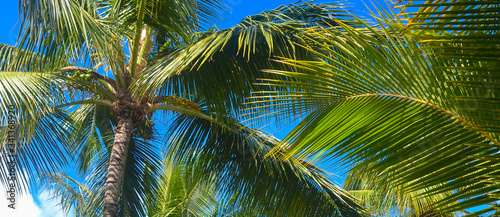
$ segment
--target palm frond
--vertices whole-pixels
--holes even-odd
[[[0,75],[1,113],[3,117],[1,131],[1,137],[6,140],[11,130],[8,127],[9,107],[15,108],[14,114],[17,152],[20,169],[20,174],[35,174],[39,171],[53,172],[65,164],[70,152],[78,148],[79,142],[88,136],[85,132],[74,134],[79,128],[73,116],[69,115],[71,110],[70,105],[92,103],[110,105],[109,101],[104,101],[100,95],[109,96],[111,92],[98,84],[93,78],[73,78],[66,72],[15,72],[1,71]],[[77,135],[83,136],[78,140],[74,140]],[[2,170],[2,175],[6,177],[6,171]],[[91,134],[96,138],[100,135],[95,134]],[[27,173],[22,173],[22,170],[27,170]],[[81,116],[86,113],[77,113]],[[91,98],[85,98],[90,94]]]
[[[178,51],[164,55],[159,54],[158,58],[146,71],[136,84],[139,88],[135,92],[140,95],[152,92],[163,95],[182,94],[189,96],[205,97],[208,105],[218,105],[218,112],[226,112],[227,107],[235,107],[245,100],[242,96],[249,96],[249,91],[253,89],[252,84],[258,77],[267,76],[259,71],[264,68],[272,68],[281,66],[269,60],[272,56],[278,55],[292,58],[315,59],[313,55],[293,43],[303,44],[307,43],[296,35],[306,34],[307,29],[321,21],[337,18],[344,18],[346,15],[341,4],[334,5],[324,4],[312,4],[304,3],[294,4],[280,7],[275,10],[266,11],[258,15],[246,17],[240,24],[228,29],[204,33],[199,36],[197,40]],[[171,49],[166,49],[169,53]]]
[[[171,157],[167,156],[163,164],[163,173],[161,177],[158,190],[154,196],[154,202],[150,207],[148,212],[149,216],[209,216],[212,210],[217,204],[217,188],[214,182],[213,183],[209,177],[204,177],[203,169],[198,165],[183,164],[180,162],[174,162]]]
[[[257,213],[266,214],[271,216],[278,215],[303,216],[313,215],[330,216],[357,216],[359,208],[354,198],[330,181],[322,170],[312,165],[297,159],[288,160],[284,162],[277,161],[271,158],[263,158],[279,141],[275,138],[249,128],[241,127],[233,130],[221,127],[205,120],[181,115],[173,124],[168,135],[170,137],[168,151],[174,153],[176,159],[184,161],[191,165],[197,163],[202,166],[206,174],[217,174],[213,176],[220,177],[217,182],[226,198],[231,197],[238,193],[236,203],[241,204],[241,212],[251,211],[253,209],[258,209]]]
[[[440,61],[445,61],[450,63],[443,67],[447,69],[449,74],[455,76],[454,80],[446,80],[448,85],[461,87],[462,92],[454,93],[456,100],[461,102],[457,110],[462,116],[467,117],[477,125],[492,128],[499,124],[496,120],[500,114],[496,110],[499,106],[495,99],[499,94],[497,86],[500,79],[496,73],[500,68],[499,62],[500,52],[498,46],[500,39],[498,35],[500,28],[500,7],[498,1],[439,1],[419,2],[409,1],[399,6],[404,10],[419,9],[414,12],[401,13],[399,18],[407,21],[402,29],[402,33],[415,39],[427,55],[432,55]]]
[[[367,209],[371,216],[388,216],[392,215],[405,216],[426,216],[436,212],[435,208],[433,207],[435,203],[447,197],[452,194],[452,191],[447,191],[426,197],[420,196],[430,189],[414,191],[412,192],[405,191],[405,183],[397,187],[386,185],[381,186],[376,183],[381,179],[388,180],[390,177],[379,178],[378,176],[386,176],[391,173],[378,173],[377,170],[372,170],[373,163],[365,166],[362,168],[357,168],[354,170],[350,170],[348,175],[344,181],[344,187],[348,192],[365,202]],[[456,216],[453,214],[445,214],[439,213],[442,216]],[[394,168],[386,169],[386,171],[393,170],[397,171],[397,167]],[[439,185],[434,188],[439,188]]]
[[[380,28],[375,29],[366,24],[364,29],[356,29],[343,24],[343,31],[322,30],[317,32],[321,41],[310,38],[321,49],[307,48],[321,57],[320,61],[302,61],[283,59],[278,61],[294,67],[300,71],[267,70],[271,73],[288,76],[288,80],[263,80],[263,85],[275,85],[288,88],[288,91],[263,91],[254,97],[256,105],[267,102],[267,106],[256,106],[251,110],[258,114],[272,107],[284,117],[294,117],[298,114],[308,114],[307,118],[303,120],[281,144],[290,158],[296,154],[314,160],[329,160],[340,157],[346,165],[351,165],[356,170],[370,164],[374,164],[375,181],[380,188],[386,185],[396,188],[403,185],[406,193],[420,192],[421,198],[452,191],[452,195],[432,203],[439,212],[449,213],[496,201],[496,189],[488,183],[495,181],[498,149],[498,129],[492,124],[481,124],[481,119],[496,109],[490,106],[482,114],[480,110],[474,110],[478,116],[465,115],[461,110],[464,104],[453,96],[468,94],[467,88],[448,84],[459,79],[448,70],[453,63],[427,54],[412,38],[399,34],[399,27],[404,23],[384,17],[378,20]],[[310,105],[315,101],[325,105],[310,114]]]
[[[51,200],[59,199],[60,201],[57,205],[61,207],[62,211],[68,214],[72,213],[76,217],[80,217],[87,216],[91,217],[98,216],[96,212],[92,213],[85,213],[84,211],[88,205],[88,198],[91,198],[93,193],[86,185],[81,183],[67,175],[61,172],[57,173],[44,173],[40,178],[41,182],[44,183],[43,187],[41,190],[45,191],[49,191],[52,195]]]
[[[217,0],[204,0],[200,1],[196,0],[182,1],[163,0],[159,1],[153,1],[147,9],[145,19],[145,23],[155,28],[157,32],[157,44],[160,46],[164,45],[168,40],[173,40],[177,43],[189,43],[193,38],[193,34],[212,25],[218,21],[223,19],[222,17],[229,11],[227,6],[223,1]]]
[[[94,158],[100,156],[100,153],[104,151],[111,144],[110,141],[112,141],[109,137],[109,132],[111,132],[114,126],[115,120],[110,114],[110,111],[108,107],[96,105],[81,105],[72,112],[72,117],[75,123],[75,129],[71,132],[73,144],[78,144],[73,148],[73,153],[77,153],[75,159],[78,170],[81,175],[87,174],[91,165],[95,160]]]
[[[6,145],[2,144],[2,160],[7,160],[9,153],[16,155],[19,177],[26,178],[26,174],[34,175],[39,171],[52,171],[60,167],[66,163],[66,157],[70,146],[68,134],[72,127],[72,121],[66,112],[62,110],[54,108],[53,106],[66,102],[69,98],[63,95],[64,86],[60,82],[55,74],[49,73],[7,72],[0,72],[0,113],[2,117],[0,132],[0,136],[4,142],[9,138],[13,141],[15,148],[12,149]],[[2,170],[0,175],[7,180],[8,171]],[[18,187],[26,187],[19,183]]]
[[[405,19],[409,22],[404,26],[403,33],[415,38],[427,55],[435,56],[438,60],[452,62],[445,68],[457,79],[446,81],[449,85],[461,87],[462,91],[451,95],[460,103],[457,109],[460,114],[474,124],[490,131],[497,131],[499,113],[498,94],[498,87],[499,78],[496,72],[500,69],[499,62],[500,50],[497,49],[500,42],[498,35],[500,14],[499,1],[437,1],[421,3],[410,1],[399,6],[405,10],[417,8],[415,12],[399,14],[401,18]],[[499,157],[495,154],[490,156],[478,156],[477,159],[490,166]],[[470,214],[477,215],[492,212],[492,207]],[[468,202],[472,205],[480,203],[481,199],[488,200],[484,198]],[[497,133],[490,134],[497,142],[500,138]],[[487,176],[488,180],[494,182],[499,180],[493,176]],[[497,198],[493,192],[489,197]],[[493,203],[492,206],[499,206]]]
[[[104,1],[87,1],[65,0],[50,1],[30,0],[22,0],[20,3],[21,24],[18,42],[19,48],[23,48],[28,54],[32,52],[45,55],[49,58],[65,57],[75,63],[82,61],[87,64],[96,65],[101,62],[106,63],[112,70],[116,77],[125,70],[124,63],[125,56],[120,42],[121,38],[117,38],[115,33],[118,29],[116,21],[110,17],[104,17],[98,12],[107,6]],[[93,59],[91,56],[98,57]]]
[[[60,56],[57,58],[53,58],[42,55],[32,52],[25,51],[16,47],[4,44],[0,44],[0,71],[39,71],[48,71],[68,65],[64,57]]]

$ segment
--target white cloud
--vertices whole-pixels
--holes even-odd
[[[27,193],[21,194],[16,193],[15,198],[15,209],[10,208],[9,205],[12,204],[9,200],[9,196],[7,190],[4,185],[0,183],[0,216],[17,217],[75,217],[71,214],[66,216],[62,210],[57,205],[59,201],[58,199],[53,200],[49,199],[51,198],[50,192],[43,192],[39,195]],[[0,170],[7,170],[8,167],[6,165],[4,159],[0,158]],[[29,177],[25,171],[24,177]],[[20,181],[24,183],[24,180]],[[35,195],[35,199],[32,197]]]
[[[58,204],[60,200],[58,199],[51,200],[52,196],[51,198],[50,192],[42,192],[38,197],[39,201],[42,201],[40,205],[41,211],[42,209],[42,215],[41,213],[40,217],[64,217],[66,216],[59,206],[56,204]],[[73,216],[71,213],[68,217]]]
[[[8,199],[7,190],[0,183],[0,195],[4,195],[0,200],[0,212],[2,216],[15,217],[65,217],[64,212],[57,206],[58,200],[50,200],[50,192],[42,192],[38,197],[39,204],[35,203],[34,197],[30,194],[16,195],[15,206],[15,210],[7,206],[12,203]]]
[[[36,205],[32,196],[27,194],[20,195],[16,195],[14,209],[10,208],[8,204],[12,204],[8,198],[7,191],[4,186],[0,184],[0,191],[3,196],[0,200],[0,213],[2,213],[2,216],[17,217],[31,217],[29,216],[37,217],[41,216],[41,212],[40,208]]]

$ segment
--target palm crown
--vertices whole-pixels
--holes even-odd
[[[269,210],[271,205],[286,204],[282,211],[291,211],[297,197],[279,198],[287,189],[286,180],[292,181],[296,187],[292,192],[307,195],[324,206],[313,207],[313,202],[296,208],[294,215],[319,212],[348,213],[356,215],[358,207],[352,198],[341,189],[328,181],[322,171],[302,161],[279,162],[263,158],[269,147],[260,150],[267,139],[261,136],[246,145],[250,132],[230,118],[251,89],[252,78],[267,77],[258,69],[280,67],[268,59],[272,55],[308,58],[316,57],[294,44],[304,43],[298,35],[307,33],[306,29],[318,23],[328,25],[339,10],[337,5],[317,5],[305,3],[283,7],[246,18],[241,24],[229,29],[199,33],[203,26],[219,16],[227,9],[221,2],[208,0],[195,1],[144,0],[138,1],[64,0],[52,1],[20,0],[22,23],[17,47],[1,45],[0,77],[2,113],[7,111],[5,105],[16,105],[19,123],[17,127],[19,163],[22,169],[48,172],[39,175],[57,186],[54,190],[75,200],[62,200],[64,204],[78,209],[79,215],[130,216],[142,216],[159,208],[147,199],[158,191],[157,184],[161,176],[160,162],[161,156],[158,144],[158,137],[153,117],[161,110],[183,114],[188,118],[208,121],[204,123],[193,122],[191,132],[210,127],[193,135],[183,134],[183,127],[171,131],[169,146],[184,150],[180,152],[172,148],[167,151],[189,159],[196,155],[205,172],[201,174],[208,177],[224,175],[230,178],[214,179],[220,184],[232,186],[220,191],[225,192],[249,191],[238,195],[239,201],[252,201],[257,206]],[[81,174],[89,174],[89,187],[55,171],[65,165],[68,160],[75,162]],[[234,158],[236,148],[232,143],[239,143],[241,147],[249,147],[251,154],[244,158]],[[274,194],[273,204],[266,204],[261,201]],[[81,188],[81,197],[67,193]],[[247,169],[228,170],[228,165]],[[7,128],[2,126],[2,135],[7,136]],[[275,188],[263,184],[259,184],[275,182]],[[217,158],[204,155],[213,153]],[[253,184],[263,187],[259,191]],[[204,142],[203,137],[213,139]]]
[[[44,177],[56,186],[55,191],[76,200],[61,200],[83,216],[96,215],[112,216],[223,214],[229,209],[244,215],[259,215],[255,210],[240,208],[247,204],[271,215],[357,215],[360,208],[351,196],[327,180],[322,171],[302,159],[327,160],[339,158],[351,168],[345,186],[365,202],[368,213],[383,215],[398,207],[399,215],[447,215],[473,206],[498,202],[498,176],[497,77],[498,7],[494,1],[436,1],[419,4],[410,2],[399,7],[419,7],[419,11],[397,15],[382,11],[375,27],[360,20],[337,19],[345,15],[336,7],[306,3],[282,7],[249,17],[233,28],[200,32],[202,25],[226,9],[217,1],[70,1],[21,1],[22,26],[17,47],[3,45],[0,76],[2,112],[8,111],[7,105],[16,105],[18,113],[19,160],[23,168],[49,172]],[[237,123],[231,116],[242,113],[242,105],[250,117],[257,119],[269,116],[280,119],[307,115],[304,119],[282,142]],[[183,114],[169,121],[167,156],[161,168],[161,151],[154,144],[158,136],[153,118],[159,111],[169,111]],[[81,184],[67,176],[49,173],[65,163],[67,154],[72,152],[82,173],[90,172],[91,182]],[[495,211],[494,205],[472,215]],[[7,128],[2,126],[2,136],[7,137]],[[232,199],[217,202],[219,197]],[[171,179],[174,173],[180,180]]]

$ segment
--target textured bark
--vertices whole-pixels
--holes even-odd
[[[128,117],[118,117],[118,123],[115,131],[114,140],[110,157],[110,162],[108,168],[108,173],[106,178],[105,187],[104,205],[103,214],[104,217],[116,217],[118,212],[118,202],[119,196],[121,192],[121,185],[122,177],[124,170],[124,165],[127,154],[130,139],[133,128],[134,128],[132,119]]]

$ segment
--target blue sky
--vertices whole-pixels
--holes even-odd
[[[50,200],[50,193],[44,192],[38,195],[35,191],[31,193],[33,194],[20,196],[17,201],[17,210],[12,210],[8,208],[6,199],[0,199],[0,212],[2,216],[17,217],[39,217],[52,216],[57,217],[64,216],[57,206],[56,208],[57,200]],[[227,16],[227,21],[216,24],[219,29],[226,28],[238,23],[246,16],[259,13],[267,9],[272,9],[281,5],[293,3],[296,0],[227,0],[229,6],[232,8],[232,12]],[[15,45],[18,28],[20,24],[18,18],[18,1],[11,1],[3,1],[0,10],[1,17],[0,28],[0,43],[11,45]],[[364,4],[359,0],[352,0],[348,2],[353,5],[352,9],[357,10],[356,14],[361,15],[365,17],[369,17],[368,12],[365,8]],[[281,139],[292,127],[287,127],[275,136]],[[327,0],[318,0],[317,3],[332,2]],[[0,192],[6,192],[1,185],[0,186]],[[378,0],[379,3],[385,0]],[[342,181],[338,179],[336,181]]]

